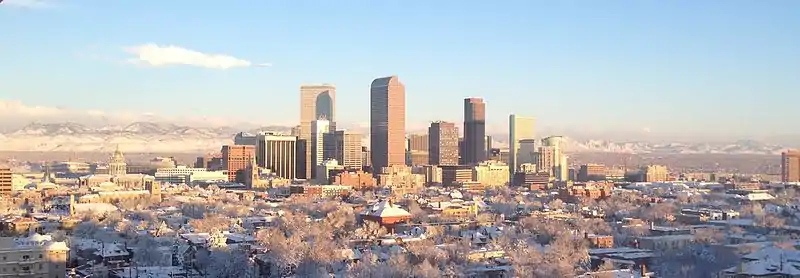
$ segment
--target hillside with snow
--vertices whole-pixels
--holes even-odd
[[[144,122],[135,122],[125,125],[114,125],[91,127],[75,123],[33,123],[19,129],[0,134],[0,151],[52,151],[75,152],[111,152],[117,147],[127,152],[143,152],[198,153],[219,150],[222,145],[231,144],[236,133],[242,131],[234,128],[224,127],[210,128],[192,127],[166,123]],[[615,142],[604,140],[592,140],[580,141],[567,138],[567,152],[647,153],[680,154],[764,154],[777,155],[787,147],[749,140],[721,143],[662,143],[640,142]],[[246,131],[250,133],[256,133],[260,131],[275,131],[289,133],[290,127],[270,126]],[[369,130],[358,130],[364,134]],[[363,142],[368,143],[368,137]]]

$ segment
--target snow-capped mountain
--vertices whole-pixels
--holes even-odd
[[[166,123],[144,122],[135,122],[127,125],[113,126],[90,127],[75,123],[63,123],[53,124],[33,123],[17,130],[0,135],[0,151],[54,151],[77,152],[113,151],[118,145],[124,152],[161,152],[184,153],[204,152],[218,150],[223,145],[232,143],[234,134],[239,131],[234,128],[221,127],[215,128],[205,128],[182,126]],[[290,128],[271,126],[249,131],[255,133],[263,130],[287,132]]]
[[[206,128],[183,126],[169,123],[147,122],[135,122],[125,125],[113,125],[92,127],[70,122],[53,124],[33,123],[17,130],[0,135],[0,151],[26,151],[109,152],[118,146],[125,152],[146,152],[197,153],[219,150],[222,145],[231,144],[236,133],[242,131],[235,128],[227,127]],[[672,154],[768,154],[775,155],[786,149],[786,147],[749,140],[719,143],[691,143],[669,142],[658,143],[646,142],[614,142],[606,140],[575,140],[567,138],[566,146],[567,152],[651,153]],[[280,126],[269,126],[245,131],[254,134],[260,131],[275,131],[288,133],[291,128]],[[367,135],[369,130],[358,130]],[[364,142],[370,142],[366,137]]]
[[[765,154],[776,155],[787,149],[787,147],[778,145],[765,143],[749,140],[743,140],[732,142],[708,143],[691,143],[669,142],[660,143],[642,142],[614,142],[603,140],[595,140],[579,141],[568,139],[567,140],[567,151],[572,152],[602,152],[625,153],[648,153],[671,154]]]

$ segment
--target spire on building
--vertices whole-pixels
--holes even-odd
[[[116,149],[109,162],[108,166],[109,170],[109,174],[114,176],[123,175],[127,174],[127,165],[124,156],[120,150],[118,144]]]

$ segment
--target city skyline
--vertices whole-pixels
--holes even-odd
[[[197,15],[178,9],[175,3],[161,3],[162,12],[153,12],[152,4],[55,1],[50,5],[21,8],[10,0],[0,6],[0,21],[15,44],[5,45],[0,53],[0,90],[6,99],[46,107],[68,107],[81,111],[162,115],[166,117],[192,117],[196,115],[228,121],[256,121],[265,124],[291,125],[298,118],[296,89],[300,84],[329,82],[337,85],[340,114],[336,121],[355,126],[368,126],[367,82],[375,77],[396,73],[408,86],[408,129],[423,129],[434,120],[460,122],[460,99],[477,95],[488,101],[487,130],[503,130],[509,113],[537,116],[542,130],[555,129],[552,134],[591,133],[592,138],[627,137],[638,139],[733,140],[768,135],[793,135],[797,124],[783,120],[798,96],[792,93],[798,86],[792,79],[800,72],[797,64],[785,63],[799,57],[796,36],[786,36],[796,21],[788,11],[798,4],[756,5],[745,1],[693,3],[688,10],[688,1],[665,3],[545,4],[511,2],[497,8],[479,3],[432,3],[367,5],[320,3],[306,10],[310,15],[342,10],[341,18],[296,24],[284,14],[307,6],[287,3],[259,3],[254,7],[233,3],[219,8],[219,12],[248,14],[255,10],[268,11],[269,16],[251,22],[226,18],[221,26],[208,22],[178,23]],[[324,48],[314,47],[310,39],[331,41],[334,32],[348,44],[334,43]],[[408,18],[377,16],[374,11],[390,9],[414,15]],[[365,34],[377,35],[366,44],[351,43]],[[269,40],[248,36],[262,27]],[[211,103],[227,107],[241,105],[242,109],[207,109]],[[81,17],[104,21],[103,26],[93,26]],[[407,46],[419,40],[429,41],[425,48]],[[771,109],[753,109],[753,102],[769,105]],[[158,27],[168,23],[177,30],[169,31]],[[455,7],[460,13],[438,13]],[[488,20],[468,22],[477,15]],[[280,104],[263,110],[263,104]],[[245,103],[233,102],[243,98],[252,100]],[[380,66],[369,62],[381,58]],[[769,46],[755,42],[769,40]],[[613,39],[622,36],[635,40]]]

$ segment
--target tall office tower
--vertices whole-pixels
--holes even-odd
[[[788,150],[781,154],[781,172],[782,182],[800,182],[800,150]]]
[[[317,166],[322,164],[325,159],[324,154],[324,142],[325,134],[330,133],[330,121],[323,119],[319,119],[312,122],[312,126],[311,143],[311,163],[312,161],[311,175],[309,179],[313,179],[316,178],[316,172]]]
[[[482,98],[466,98],[464,101],[464,159],[464,164],[474,165],[486,160],[485,125],[485,111],[486,105]]]
[[[288,179],[296,179],[297,155],[297,145],[298,137],[272,133],[266,133],[258,136],[258,144],[256,148],[256,160],[259,167],[269,169],[274,173],[283,178]]]
[[[554,152],[553,157],[553,168],[554,166],[553,174],[557,180],[562,181],[566,181],[568,178],[568,171],[567,158],[564,153],[565,147],[565,139],[561,136],[550,136],[541,140],[544,146],[552,147]]]
[[[533,163],[533,157],[530,155],[521,154],[523,151],[521,142],[524,140],[533,140],[535,143],[535,118],[531,117],[526,117],[513,114],[509,116],[509,137],[508,141],[509,147],[509,159],[508,164],[511,172],[518,172],[520,164]]]
[[[537,152],[536,163],[536,167],[538,172],[547,172],[552,178],[554,175],[554,171],[556,162],[555,161],[555,154],[556,152],[555,147],[547,146],[541,146]]]
[[[251,145],[224,145],[221,150],[222,156],[222,164],[228,175],[228,181],[233,182],[244,182],[244,172],[255,155],[255,146]]]
[[[371,165],[374,173],[379,173],[383,167],[405,164],[405,86],[402,84],[397,76],[391,76],[376,79],[372,82],[370,96],[371,103],[370,120],[370,135]]]
[[[301,99],[300,106],[300,119],[299,138],[307,140],[304,161],[305,159],[305,169],[304,173],[300,173],[299,178],[310,178],[312,169],[317,168],[312,166],[313,162],[311,156],[313,153],[312,149],[311,136],[313,130],[311,126],[312,122],[319,119],[324,119],[330,121],[330,131],[335,131],[335,115],[336,86],[329,84],[323,84],[319,85],[302,85],[300,88]],[[293,133],[297,133],[298,131],[293,131]]]
[[[347,169],[355,169],[359,170],[363,168],[362,159],[362,147],[361,145],[362,135],[354,132],[340,130],[332,133],[325,134],[324,143],[324,159],[336,159],[339,163]]]
[[[458,165],[459,161],[459,152],[458,148],[459,132],[455,124],[450,122],[437,121],[430,124],[428,131],[429,144],[429,165],[436,165],[445,166],[454,165]]]
[[[428,134],[412,134],[408,136],[407,164],[411,166],[427,165],[429,161],[429,138]]]

